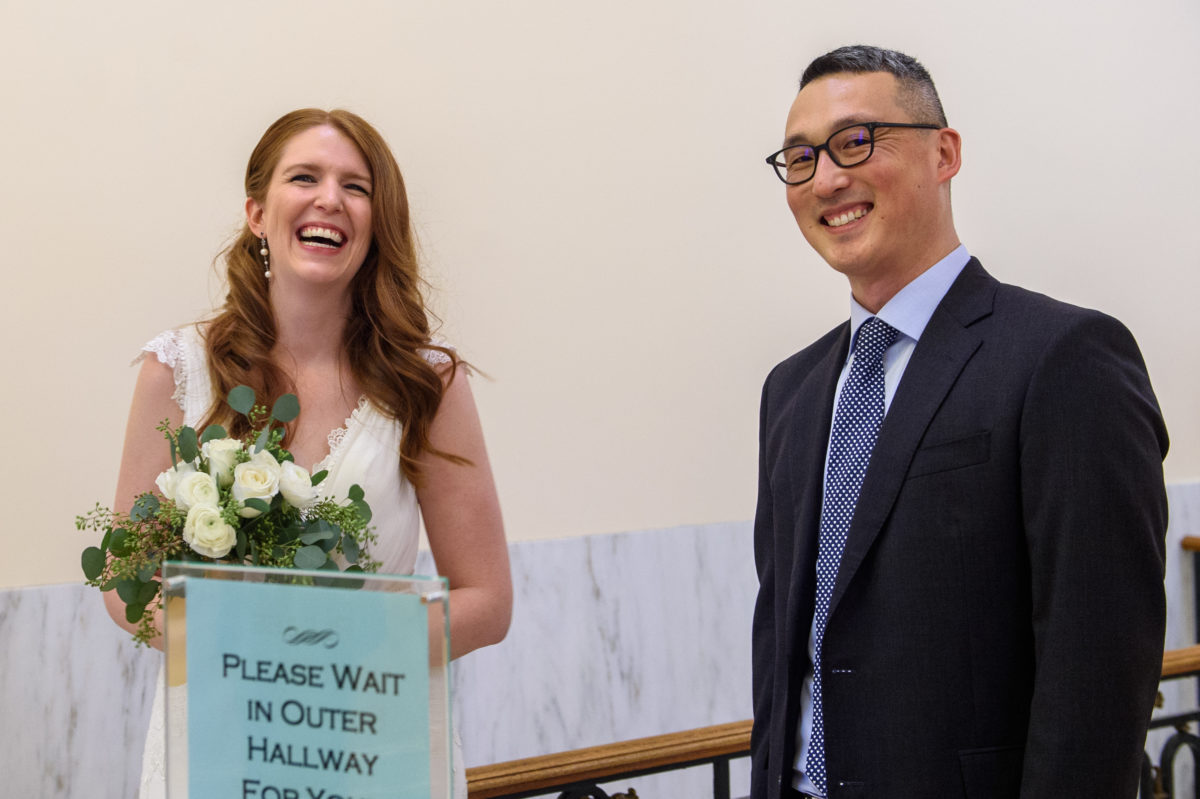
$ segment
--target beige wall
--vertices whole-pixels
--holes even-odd
[[[0,223],[7,288],[0,317],[5,452],[0,467],[10,557],[0,561],[0,586],[79,580],[78,551],[90,541],[72,528],[73,514],[111,499],[134,370],[126,366],[145,339],[202,314],[219,294],[210,262],[239,220],[244,161],[261,130],[284,111],[306,105],[350,107],[374,122],[388,137],[405,172],[446,335],[495,380],[475,382],[513,540],[748,518],[754,513],[757,394],[768,367],[843,319],[847,288],[806,247],[762,158],[778,143],[798,72],[811,56],[859,40],[908,50],[929,65],[965,146],[965,165],[954,187],[960,234],[994,275],[1117,315],[1139,336],[1174,439],[1166,470],[1170,481],[1200,478],[1199,228],[1195,188],[1200,172],[1200,7],[1192,0],[1077,3],[1024,1],[965,5],[955,0],[902,4],[872,0],[844,9],[792,0],[743,4],[665,0],[597,4],[554,0],[426,2],[91,2],[8,0],[0,54],[3,147]]]

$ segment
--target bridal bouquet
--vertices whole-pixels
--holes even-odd
[[[281,445],[284,429],[273,424],[293,421],[299,413],[298,399],[290,393],[278,399],[270,411],[256,404],[253,390],[243,385],[230,390],[227,403],[261,429],[242,440],[228,437],[221,425],[209,425],[200,436],[188,425],[172,430],[165,420],[159,427],[169,444],[172,466],[155,479],[159,494],[148,492],[138,496],[128,514],[116,513],[98,504],[91,512],[76,518],[77,529],[102,532],[101,544],[84,549],[81,560],[87,583],[104,591],[115,590],[126,606],[126,620],[138,626],[133,640],[142,645],[159,634],[153,621],[161,602],[160,568],[165,560],[208,562],[315,570],[342,571],[333,556],[339,553],[349,572],[375,571],[378,567],[364,549],[375,540],[369,524],[372,514],[359,485],[352,486],[344,503],[318,496],[318,484],[327,476],[325,470],[310,476]]]

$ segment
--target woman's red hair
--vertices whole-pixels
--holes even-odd
[[[375,128],[353,113],[343,110],[300,109],[286,114],[268,128],[250,156],[245,177],[245,195],[264,205],[270,180],[287,142],[298,133],[324,124],[334,127],[356,145],[370,169],[373,239],[365,259],[350,285],[351,305],[344,336],[344,348],[353,375],[366,398],[401,424],[400,464],[405,476],[415,484],[420,478],[419,457],[427,451],[460,463],[459,457],[434,449],[428,434],[445,389],[441,376],[420,350],[438,350],[450,357],[451,379],[460,360],[451,349],[431,344],[429,315],[421,291],[422,283],[410,227],[410,213],[402,175],[389,147]],[[205,329],[208,362],[215,397],[224,398],[232,387],[249,384],[266,403],[295,388],[270,355],[276,341],[276,327],[259,253],[260,242],[245,224],[236,239],[223,253],[229,289],[223,308]],[[216,422],[238,437],[249,433],[249,422],[218,399],[201,428]]]

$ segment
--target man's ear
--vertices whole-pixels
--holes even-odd
[[[263,207],[253,198],[247,197],[245,204],[245,211],[248,225],[251,231],[258,236],[262,236],[263,224]]]
[[[945,183],[957,174],[961,166],[961,136],[957,131],[951,128],[943,128],[937,132],[938,140],[938,162],[937,166],[939,183]]]

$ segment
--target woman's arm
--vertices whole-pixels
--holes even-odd
[[[512,608],[512,583],[501,512],[477,412],[464,367],[449,382],[430,431],[430,443],[438,450],[467,458],[471,464],[462,466],[427,452],[422,458],[423,481],[417,492],[433,556],[440,574],[450,581],[451,658],[502,640],[508,630]]]
[[[155,480],[160,473],[170,467],[169,450],[162,433],[156,429],[162,420],[168,419],[173,429],[182,423],[182,411],[173,398],[175,387],[173,369],[149,355],[143,362],[136,384],[127,425],[115,499],[113,505],[114,512],[128,513],[136,497],[145,492],[156,490]],[[132,634],[137,630],[137,625],[126,621],[124,604],[113,590],[102,594],[109,613],[118,625]],[[149,643],[160,650],[163,644],[161,634]],[[156,628],[162,631],[161,609],[156,616]]]

